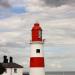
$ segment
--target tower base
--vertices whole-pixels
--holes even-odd
[[[45,71],[44,68],[36,67],[38,68],[30,68],[30,75],[45,75]]]

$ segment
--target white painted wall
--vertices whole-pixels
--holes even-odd
[[[30,58],[33,57],[44,57],[44,55],[43,44],[41,43],[31,43],[31,47]],[[30,75],[45,75],[45,72],[44,67],[30,67]],[[36,53],[36,49],[40,49],[40,53]]]
[[[43,44],[39,43],[33,43],[32,42],[31,47],[30,57],[44,57],[44,55]],[[36,49],[40,49],[40,53],[36,53]]]
[[[45,75],[45,71],[44,68],[30,68],[30,75]]]
[[[14,68],[7,68],[7,72],[5,72],[1,75],[23,75],[23,68],[17,68],[17,73],[14,72]]]

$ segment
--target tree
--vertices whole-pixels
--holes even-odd
[[[0,74],[3,74],[4,73],[6,69],[3,67],[2,63],[0,63]]]

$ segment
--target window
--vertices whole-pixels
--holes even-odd
[[[17,69],[15,67],[14,72],[15,73],[17,73]]]
[[[39,38],[42,38],[42,31],[39,31]]]
[[[40,53],[40,49],[36,49],[36,53]]]

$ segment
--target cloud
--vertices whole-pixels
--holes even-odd
[[[13,6],[25,6],[25,2],[28,0],[17,0],[19,1],[15,0],[9,0],[10,4]]]
[[[25,4],[23,4],[27,1],[25,0],[17,0],[19,1],[13,0],[0,0],[0,6],[3,7],[7,8],[15,6],[25,6]]]
[[[5,19],[14,15],[18,15],[22,14],[26,12],[25,5],[24,6],[25,1],[23,0],[17,0],[19,1],[13,0],[0,0],[0,19]]]
[[[18,43],[14,42],[8,42],[4,45],[0,45],[0,47],[6,47],[17,48],[23,48],[26,47],[22,44],[24,43],[16,42]]]
[[[57,7],[64,5],[75,5],[75,0],[42,0],[45,4],[46,6]]]
[[[9,2],[9,0],[0,0],[0,7],[5,8],[7,8],[11,6]]]

